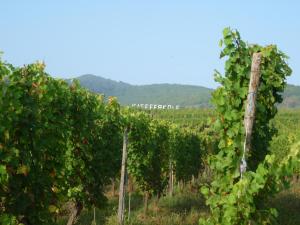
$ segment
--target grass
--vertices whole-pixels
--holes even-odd
[[[293,184],[291,188],[280,193],[271,201],[271,205],[278,210],[278,224],[283,225],[296,225],[300,224],[300,183],[298,182],[297,184]]]
[[[158,202],[154,199],[150,200],[147,215],[145,216],[143,212],[143,198],[139,193],[132,194],[131,201],[131,215],[129,220],[128,217],[128,197],[126,200],[126,225],[198,225],[199,217],[206,217],[209,212],[205,205],[203,197],[199,193],[187,191],[179,193],[172,197],[166,196],[162,197]],[[276,225],[295,225],[300,224],[300,184],[299,182],[291,186],[291,188],[280,193],[270,201],[271,206],[278,210],[278,216]],[[96,210],[96,225],[117,225],[117,215],[118,197],[109,197],[108,203],[105,208]],[[92,222],[94,217],[93,210],[84,209],[77,224],[80,225],[94,225]],[[66,224],[66,217],[63,221],[62,219],[59,224]]]
[[[139,194],[136,193],[131,196],[131,211],[130,220],[128,217],[128,197],[126,200],[126,225],[198,225],[198,222],[201,215],[207,214],[208,211],[204,205],[204,200],[199,193],[179,193],[173,197],[164,196],[157,202],[154,198],[149,201],[149,203],[147,215],[144,215],[143,208],[143,197]],[[110,197],[107,206],[102,209],[96,209],[96,225],[117,225],[117,211],[118,201],[117,197]],[[92,225],[94,215],[93,214],[93,210],[84,209],[77,223],[79,225]],[[67,218],[63,218],[59,224],[66,224]]]

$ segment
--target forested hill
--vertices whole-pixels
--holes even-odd
[[[80,81],[81,85],[94,92],[106,94],[104,96],[116,96],[121,104],[126,105],[130,105],[134,103],[139,104],[147,103],[150,104],[166,104],[179,105],[182,107],[210,107],[210,95],[213,89],[200,86],[192,85],[168,84],[135,85],[133,85],[108,79],[98,76],[88,74],[74,78]],[[300,108],[300,86],[288,85],[284,94],[284,102],[280,105],[289,108]]]
[[[290,85],[288,85],[285,90],[284,95],[283,93],[284,99],[284,100],[281,106],[289,108],[300,108],[300,86]]]
[[[80,80],[81,85],[89,89],[94,92],[103,93],[107,96],[116,96],[121,104],[126,105],[130,105],[134,103],[139,104],[147,103],[152,104],[164,104],[179,105],[182,107],[205,107],[209,106],[210,95],[213,90],[205,87],[189,85],[169,84],[162,84],[140,85],[132,85],[127,83],[114,81],[97,76],[91,75],[83,75],[74,79]]]

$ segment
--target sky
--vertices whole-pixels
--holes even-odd
[[[183,1],[169,0],[73,0],[0,0],[0,49],[3,53],[2,59],[17,66],[32,63],[38,60],[44,60],[47,66],[46,71],[55,77],[66,78],[74,77],[84,74],[93,74],[114,80],[127,82],[133,84],[174,83],[198,85],[213,88],[217,86],[213,79],[214,70],[223,71],[224,61],[219,59],[220,49],[218,43],[222,36],[223,27],[230,27],[238,30],[245,41],[262,45],[275,44],[291,58],[287,61],[293,70],[293,75],[287,79],[290,84],[300,85],[300,1],[294,0],[258,0],[244,1],[222,0],[197,1],[187,0]]]

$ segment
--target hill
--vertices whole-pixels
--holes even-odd
[[[101,77],[92,75],[83,75],[76,78],[81,84],[83,86],[89,89],[94,92],[103,93],[107,96],[116,96],[121,104],[126,105],[130,105],[134,103],[139,104],[147,103],[152,104],[164,104],[179,105],[182,107],[208,107],[209,103],[210,95],[213,90],[205,87],[189,85],[169,84],[162,84],[140,85],[132,85],[127,83],[115,81]]]
[[[122,105],[141,104],[145,103],[152,104],[166,104],[179,105],[182,107],[210,107],[210,95],[213,89],[200,86],[192,85],[170,84],[162,84],[140,85],[133,85],[119,81],[115,81],[98,76],[88,74],[74,78],[80,81],[81,85],[94,92],[102,93],[106,96],[116,96]],[[300,86],[288,85],[283,95],[285,97],[281,107],[292,108],[300,108]]]
[[[282,107],[289,108],[300,108],[300,86],[292,85],[288,85],[285,90],[283,95],[283,99],[284,99],[282,104],[281,105]]]

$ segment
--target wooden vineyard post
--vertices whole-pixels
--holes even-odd
[[[146,216],[147,215],[148,207],[149,192],[147,190],[144,194],[144,215]]]
[[[240,167],[241,175],[246,171],[246,168],[245,153],[249,152],[251,148],[251,141],[253,129],[253,125],[255,120],[256,102],[257,92],[259,84],[260,76],[260,67],[262,55],[261,53],[254,53],[252,59],[251,71],[250,78],[249,88],[248,93],[246,105],[244,120],[245,131],[245,135],[244,150],[243,154],[242,163]]]
[[[83,204],[80,202],[74,202],[74,204],[71,211],[71,214],[68,220],[67,225],[71,225],[75,224],[83,208]]]
[[[174,183],[174,177],[173,166],[172,162],[170,162],[169,167],[169,197],[170,195],[172,198],[173,195],[174,190],[173,192],[174,187],[173,189]]]
[[[93,210],[93,220],[92,225],[96,225],[96,210],[94,205]]]
[[[261,54],[262,53],[254,53],[252,59],[251,74],[250,79],[249,88],[246,106],[246,110],[245,114],[244,123],[246,134],[246,151],[249,151],[251,147],[251,140],[255,116],[256,106],[256,99],[257,91],[259,84],[260,74]]]
[[[131,195],[133,191],[133,181],[131,176],[128,176],[128,221],[130,221],[131,211]]]
[[[128,136],[127,132],[127,128],[126,127],[124,131],[123,142],[122,158],[121,173],[120,184],[119,195],[118,214],[118,219],[119,225],[123,225],[124,223],[124,219],[125,201],[125,184],[126,168],[127,154]]]

